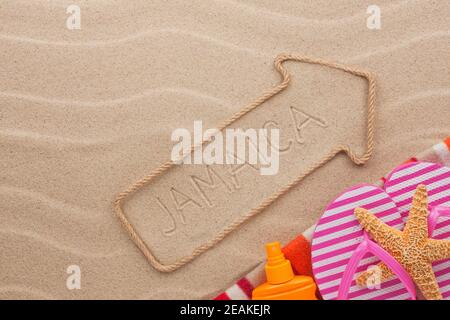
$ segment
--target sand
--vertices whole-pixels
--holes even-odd
[[[263,243],[275,240],[285,243],[314,223],[328,202],[343,189],[356,183],[374,181],[395,165],[447,136],[449,132],[449,69],[450,53],[448,49],[450,5],[443,1],[380,1],[382,28],[370,31],[366,25],[368,1],[350,1],[338,5],[331,1],[210,1],[194,1],[187,6],[184,1],[76,1],[81,8],[81,30],[67,30],[66,25],[66,8],[72,1],[48,1],[2,0],[0,5],[0,152],[2,159],[0,170],[0,298],[135,299],[211,298],[263,260]],[[212,126],[229,116],[280,80],[273,66],[273,59],[281,52],[296,53],[330,59],[372,71],[378,79],[376,149],[372,159],[363,167],[356,166],[343,154],[310,176],[279,201],[190,264],[173,273],[164,274],[154,270],[128,237],[113,213],[112,204],[115,195],[170,157],[172,129],[183,127],[191,129],[195,120],[203,120],[206,125]],[[282,144],[294,141],[292,148],[282,157],[280,176],[264,179],[248,170],[238,176],[241,188],[238,192],[225,192],[221,186],[208,193],[211,204],[186,186],[186,175],[175,170],[140,192],[127,204],[126,211],[158,258],[165,263],[173,262],[216,234],[221,229],[280,186],[299,174],[337,143],[349,143],[355,151],[363,151],[364,141],[366,83],[362,80],[338,71],[288,62],[286,66],[293,75],[292,87],[234,125],[238,127],[260,127],[267,121],[276,121],[282,129]],[[166,231],[174,228],[154,205],[155,195],[171,206],[167,190],[174,186],[191,195],[201,206],[186,206],[184,224],[176,214],[176,229],[168,235]],[[327,127],[311,126],[303,144],[295,143],[295,131],[289,111],[291,107],[325,120]],[[68,265],[80,265],[82,275],[81,290],[67,290]],[[187,168],[199,176],[204,174],[204,168]]]

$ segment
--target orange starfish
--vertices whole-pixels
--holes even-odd
[[[373,239],[399,262],[404,267],[427,300],[441,300],[442,296],[439,290],[438,284],[432,269],[432,262],[450,258],[450,241],[432,239],[428,237],[428,225],[427,221],[428,211],[428,200],[426,187],[423,185],[418,185],[414,195],[411,209],[405,226],[403,231],[391,227],[387,225],[367,210],[362,208],[355,209],[355,214],[363,229],[370,234]],[[392,271],[384,264],[380,262],[381,278],[383,280],[389,278],[393,275]],[[374,271],[364,273],[358,277],[357,283],[361,285],[365,284],[368,278]]]

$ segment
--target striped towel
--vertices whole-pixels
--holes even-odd
[[[216,300],[247,300],[251,299],[251,294],[253,289],[265,281],[265,273],[264,268],[265,262],[261,262],[257,267],[226,290],[213,299]],[[450,166],[450,136],[448,138],[414,157],[408,160],[407,162],[416,161],[423,161],[441,164],[446,166]],[[311,240],[314,230],[315,224],[302,234],[305,238]],[[383,176],[376,185],[383,186],[385,179]]]

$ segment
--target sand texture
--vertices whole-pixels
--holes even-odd
[[[449,28],[450,4],[446,1],[380,1],[382,28],[371,31],[366,25],[368,1],[286,1],[252,0],[192,1],[102,0],[76,1],[81,9],[81,30],[66,29],[67,8],[73,1],[0,0],[0,294],[0,298],[133,299],[212,298],[263,260],[263,243],[276,240],[285,243],[313,224],[331,199],[352,184],[374,181],[395,165],[446,137],[450,131],[450,71]],[[193,262],[173,273],[163,274],[153,269],[132,242],[113,213],[114,196],[170,157],[172,131],[176,128],[192,129],[194,120],[202,120],[206,126],[215,126],[281,80],[273,65],[274,57],[284,52],[325,58],[372,71],[377,78],[376,148],[372,159],[363,167],[355,166],[345,155],[340,155],[308,177],[288,194]],[[148,245],[163,263],[170,263],[187,254],[322,157],[336,144],[347,142],[356,153],[364,151],[366,116],[366,81],[352,75],[318,66],[287,62],[286,67],[293,77],[289,88],[234,124],[236,128],[259,128],[272,125],[281,128],[281,145],[286,148],[281,157],[280,174],[275,177],[263,177],[246,167],[232,178],[219,166],[215,169],[224,179],[202,193],[193,186],[190,176],[208,177],[204,166],[176,168],[140,191],[125,206],[125,210]],[[67,290],[68,265],[80,265],[82,275],[81,290]],[[194,201],[177,212],[170,191],[175,188]],[[306,114],[312,116],[324,125],[313,124],[299,134],[296,121]],[[157,199],[171,212],[162,211]]]

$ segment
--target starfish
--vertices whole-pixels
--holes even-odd
[[[403,232],[387,225],[367,210],[362,208],[355,208],[355,214],[361,226],[372,238],[401,264],[410,275],[412,279],[427,300],[441,300],[442,298],[437,281],[432,269],[432,262],[450,258],[450,241],[432,239],[428,237],[428,225],[427,221],[428,211],[428,200],[426,187],[423,185],[418,185],[414,194],[411,208]],[[391,270],[383,263],[379,263],[379,267],[381,271],[381,281],[390,278],[393,274]],[[364,284],[374,271],[364,273],[358,277],[357,282],[360,286]]]

